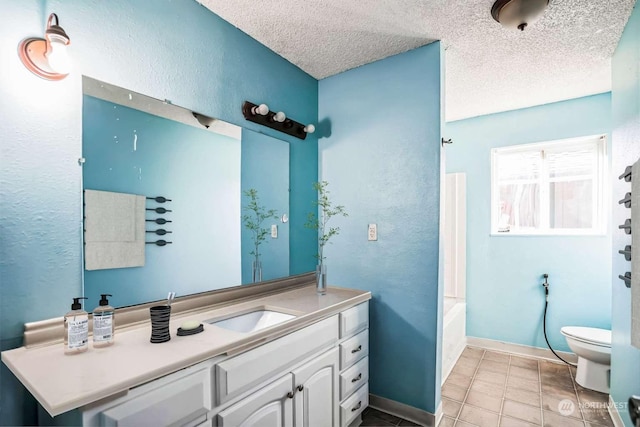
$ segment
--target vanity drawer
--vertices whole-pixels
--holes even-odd
[[[368,381],[368,357],[366,357],[354,365],[340,374],[340,400],[343,400],[359,387]]]
[[[341,425],[344,427],[348,426],[368,405],[368,398],[369,394],[368,387],[368,382],[359,389],[350,397],[340,405],[341,421]]]
[[[369,317],[368,302],[364,302],[341,313],[340,314],[340,338],[344,338],[357,332],[360,330],[368,327]]]
[[[167,383],[163,386],[150,391],[130,400],[102,412],[100,426],[156,426],[160,425],[171,426],[186,426],[199,424],[207,419],[207,412],[212,409],[211,382],[211,368],[206,368],[189,375]]]
[[[218,404],[224,403],[261,382],[290,367],[295,363],[325,348],[334,345],[338,339],[338,314],[247,352],[217,364],[215,368]]]
[[[347,340],[340,344],[340,369],[342,370],[348,367],[358,360],[368,355],[369,345],[369,331],[366,329],[355,336]]]

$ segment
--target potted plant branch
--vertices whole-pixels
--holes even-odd
[[[343,205],[334,205],[329,196],[328,181],[322,181],[313,183],[314,188],[318,194],[318,200],[313,202],[314,206],[318,207],[319,215],[312,212],[308,214],[308,218],[304,227],[317,230],[318,234],[318,252],[316,256],[318,263],[316,267],[316,281],[318,294],[326,294],[326,268],[324,252],[324,246],[329,243],[332,237],[338,235],[340,231],[340,227],[330,227],[328,224],[332,217],[337,216],[347,217],[348,215]]]
[[[243,192],[245,196],[249,198],[249,203],[243,207],[243,211],[247,212],[242,217],[243,224],[251,232],[253,247],[250,253],[254,258],[252,264],[252,282],[254,283],[262,281],[262,269],[260,247],[261,244],[266,241],[266,238],[269,233],[269,228],[262,228],[262,223],[269,218],[278,219],[276,210],[271,209],[267,211],[266,207],[260,205],[257,190],[252,188]]]

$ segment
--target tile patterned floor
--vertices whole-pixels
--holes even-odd
[[[506,353],[495,352],[467,346],[442,388],[442,401],[444,416],[438,427],[468,427],[472,426],[487,427],[529,427],[533,426],[556,427],[587,427],[614,426],[607,410],[608,395],[583,388],[574,382],[575,368],[562,363],[556,363],[540,359],[520,357]]]

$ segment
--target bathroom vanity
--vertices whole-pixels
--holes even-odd
[[[92,348],[85,354],[64,356],[61,342],[37,343],[2,353],[2,360],[33,394],[48,413],[54,415],[63,414],[66,423],[70,417],[82,425],[111,426],[140,425],[211,426],[260,425],[312,426],[317,425],[347,426],[359,423],[361,412],[368,406],[368,301],[371,297],[369,292],[330,287],[326,295],[316,295],[314,283],[306,276],[284,286],[243,287],[186,297],[189,301],[176,301],[171,323],[172,340],[161,344],[151,344],[147,304],[123,314],[128,323],[118,326],[114,347]],[[215,322],[263,310],[268,310],[294,316],[278,323],[246,332],[230,329],[224,325],[230,322]],[[204,332],[189,336],[176,336],[175,331],[184,321],[203,321]],[[145,313],[148,319],[137,321]],[[35,326],[26,328],[32,333]]]

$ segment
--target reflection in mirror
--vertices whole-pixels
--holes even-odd
[[[197,117],[189,110],[85,77],[83,81],[83,189],[144,196],[145,242],[167,242],[163,245],[144,244],[143,266],[117,269],[105,262],[106,268],[84,269],[84,291],[89,309],[97,305],[100,294],[112,294],[112,306],[124,306],[162,299],[172,290],[180,296],[229,287],[252,282],[252,241],[240,219],[247,200],[242,191],[254,189],[262,205],[277,212],[278,217],[288,213],[289,165],[289,144],[215,119]],[[262,263],[262,281],[289,275],[289,245],[288,224],[276,219],[268,219],[262,225],[270,231],[260,248]],[[114,219],[113,201],[102,210],[106,218],[99,218],[106,227],[121,227],[133,222],[130,218]],[[93,253],[95,244],[85,245],[85,257],[101,258]],[[119,243],[108,241],[99,244],[112,248]]]
[[[274,139],[265,135],[243,129],[242,134],[242,172],[241,176],[242,188],[242,200],[243,214],[254,218],[253,212],[249,209],[251,198],[248,194],[253,190],[256,195],[258,206],[263,207],[267,212],[273,210],[275,218],[264,219],[260,228],[266,231],[265,239],[259,246],[261,270],[259,276],[263,280],[269,280],[289,275],[289,224],[281,221],[282,215],[288,214],[289,198],[289,144]],[[243,223],[242,230],[242,283],[252,283],[255,276],[253,266],[256,258],[250,254],[255,251],[255,234]]]

